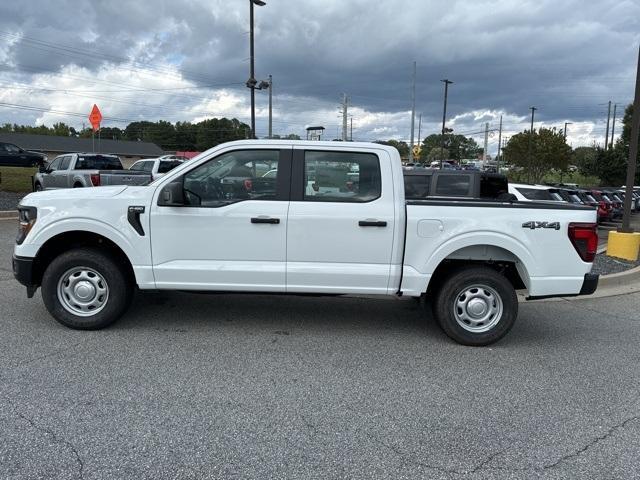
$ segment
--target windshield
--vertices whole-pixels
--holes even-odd
[[[123,167],[118,157],[113,156],[95,155],[85,155],[83,156],[79,156],[75,168],[77,170],[122,170]]]

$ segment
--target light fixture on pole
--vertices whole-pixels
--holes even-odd
[[[245,85],[251,90],[251,138],[256,138],[255,133],[255,92],[257,81],[255,78],[254,65],[254,4],[258,6],[264,6],[267,4],[262,0],[249,0],[250,8],[250,76]]]

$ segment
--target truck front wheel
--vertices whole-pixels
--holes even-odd
[[[436,294],[433,304],[433,311],[435,319],[445,333],[456,342],[470,346],[484,346],[494,343],[507,334],[514,324],[518,314],[518,302],[514,287],[506,277],[488,267],[476,266],[456,271],[446,278]]]
[[[46,308],[57,321],[70,328],[85,330],[94,330],[103,328],[115,322],[127,309],[131,301],[133,293],[133,285],[124,268],[109,254],[99,250],[90,248],[80,248],[65,252],[53,260],[45,270],[42,280],[42,295]]]

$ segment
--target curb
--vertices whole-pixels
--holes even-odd
[[[0,210],[0,219],[17,219],[17,210]]]

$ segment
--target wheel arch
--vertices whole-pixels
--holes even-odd
[[[438,248],[424,269],[430,274],[429,280],[423,291],[430,293],[440,284],[442,279],[453,272],[470,265],[486,265],[503,274],[509,279],[515,289],[529,288],[531,274],[535,266],[532,256],[526,247],[510,237],[491,234],[493,235],[469,235],[447,243]]]
[[[53,235],[44,242],[38,250],[34,258],[33,275],[33,284],[40,285],[44,272],[53,259],[65,252],[76,248],[87,247],[95,247],[103,251],[107,251],[117,259],[120,264],[124,266],[126,272],[132,282],[136,282],[135,274],[132,263],[129,257],[117,242],[110,238],[102,234],[87,230],[72,230]]]

